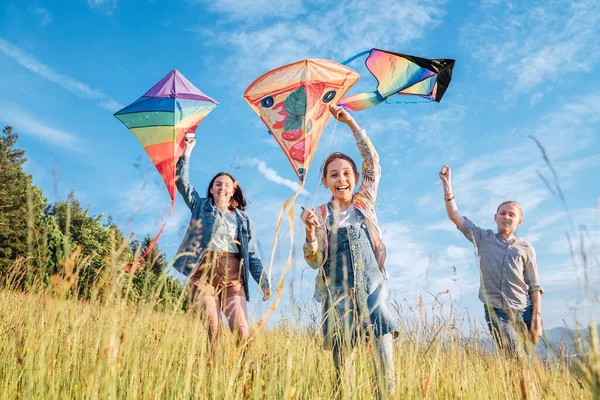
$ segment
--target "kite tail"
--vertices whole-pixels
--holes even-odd
[[[370,50],[366,50],[359,53],[349,58],[343,62],[341,63],[344,65],[346,65],[350,63],[356,59],[370,53],[371,52],[371,48]]]
[[[280,210],[275,234],[274,243],[269,266],[269,275],[270,275],[274,261],[275,253],[278,241],[278,236],[283,218],[284,212],[289,205],[288,220],[290,228],[290,240],[291,244],[290,249],[284,270],[279,280],[276,300],[269,308],[257,323],[256,332],[260,331],[267,321],[270,316],[277,308],[281,300],[283,293],[285,278],[291,264],[293,254],[294,238],[294,207],[295,201],[302,191],[305,183],[303,179],[298,189],[294,195],[286,200]]]
[[[161,227],[157,234],[148,246],[143,254],[132,262],[129,262],[122,265],[123,269],[127,272],[134,272],[137,270],[141,270],[145,268],[145,264],[141,262],[152,250],[161,235],[173,212],[174,208],[175,201],[173,198],[171,207],[167,218],[164,223]]]
[[[360,93],[344,98],[337,104],[342,107],[348,111],[358,111],[375,106],[385,101],[385,100],[377,90],[373,92],[368,92]]]

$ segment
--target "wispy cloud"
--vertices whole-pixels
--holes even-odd
[[[266,17],[272,17],[276,16],[282,18],[288,18],[297,16],[307,11],[302,0],[289,0],[278,3],[276,8],[271,0],[255,0],[251,1],[229,0],[219,0],[215,1],[199,0],[195,0],[190,3],[199,3],[205,5],[212,11],[225,14],[233,21],[245,20],[250,19],[255,19],[259,20]]]
[[[582,81],[578,73],[590,72],[600,59],[600,48],[596,45],[600,20],[600,4],[594,0],[584,0],[569,2],[552,0],[544,2],[527,1],[506,3],[502,2],[482,2],[479,11],[473,14],[472,20],[462,31],[462,44],[477,60],[485,63],[484,69],[505,82],[510,82],[505,92],[507,96],[517,93],[529,92],[533,88],[548,82],[572,81],[574,84]],[[539,91],[532,94],[531,102],[535,104],[541,98]]]
[[[436,293],[448,291],[453,298],[458,298],[463,294],[474,291],[478,288],[479,276],[474,268],[470,268],[475,262],[475,256],[472,249],[454,246],[450,246],[446,248],[436,248],[415,239],[413,232],[407,225],[399,222],[381,223],[384,239],[388,249],[387,266],[390,277],[391,289],[397,299],[404,298],[411,302],[416,301],[418,296],[427,292]]]
[[[40,18],[40,23],[42,27],[46,27],[52,20],[50,12],[45,8],[41,7],[37,7],[32,10],[32,12]]]
[[[399,222],[381,223],[381,229],[383,233],[383,239],[388,248],[388,254],[386,264],[393,283],[398,289],[414,291],[418,289],[423,289],[426,285],[425,278],[427,274],[433,255],[427,251],[425,246],[415,241],[408,226]]]
[[[128,190],[118,193],[117,197],[121,212],[117,217],[120,221],[124,232],[134,232],[140,238],[148,234],[152,236],[156,235],[163,224],[167,222],[163,234],[161,242],[181,239],[190,217],[189,209],[182,202],[177,203],[172,215],[167,221],[171,202],[168,194],[162,182],[158,182],[146,178],[132,186]]]
[[[114,113],[115,112],[124,107],[124,105],[116,101],[111,99],[112,100],[104,100],[99,102],[99,105],[109,111]]]
[[[87,0],[88,6],[93,10],[107,15],[111,15],[114,10],[116,9],[117,5],[117,0]]]
[[[540,155],[537,147],[526,135],[533,135],[541,140],[557,169],[559,178],[564,189],[569,187],[570,178],[580,171],[596,167],[600,161],[598,155],[588,156],[581,155],[597,140],[596,124],[600,117],[600,95],[583,95],[575,101],[568,102],[543,116],[537,121],[523,127],[523,131],[509,135],[511,146],[507,149],[503,147],[496,152],[481,154],[468,160],[453,170],[453,184],[459,205],[472,216],[491,218],[499,202],[509,198],[519,201],[524,206],[526,213],[530,213],[545,200],[550,198],[551,194],[540,179],[539,173],[547,173],[547,167]],[[434,209],[439,202],[440,187],[418,198],[417,203],[424,211]]]
[[[457,232],[457,230],[453,223],[450,220],[446,219],[445,220],[440,222],[427,225],[424,229],[426,231],[442,231],[446,232],[453,233]]]
[[[246,163],[256,167],[259,172],[268,180],[280,185],[284,186],[290,189],[295,192],[299,189],[300,185],[296,182],[282,177],[273,169],[268,167],[265,162],[256,158],[252,158],[247,160],[243,160],[242,163]],[[311,194],[303,188],[300,195],[307,196]]]
[[[0,119],[3,123],[12,125],[16,132],[22,132],[57,146],[74,151],[82,151],[82,143],[80,139],[71,133],[52,127],[39,120],[33,115],[27,112],[15,104],[4,100],[0,100]]]
[[[0,37],[0,52],[11,58],[24,67],[32,72],[49,81],[58,85],[80,97],[85,99],[98,100],[101,107],[106,108],[119,105],[118,103],[99,90],[94,89],[87,84],[65,75],[63,75],[53,70],[32,56],[28,54],[18,47],[6,40]]]
[[[211,2],[213,10],[223,13],[223,22],[235,20],[236,28],[233,34],[219,36],[215,44],[222,46],[224,42],[233,52],[232,60],[246,60],[241,66],[237,61],[223,66],[236,65],[236,78],[240,79],[241,71],[248,78],[248,82],[262,72],[301,59],[322,57],[342,60],[360,51],[371,48],[375,44],[382,48],[396,48],[413,40],[422,38],[432,29],[439,25],[444,14],[441,2],[428,0],[417,2],[410,1],[386,0],[375,2],[367,2],[356,0],[337,3],[327,3],[315,0],[297,0],[286,4],[285,8],[256,5],[254,1],[244,0],[235,2],[231,0]],[[263,23],[262,19],[274,16],[271,23]],[[241,10],[252,10],[247,13]]]

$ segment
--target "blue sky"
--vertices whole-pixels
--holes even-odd
[[[400,303],[415,304],[421,293],[426,304],[432,304],[434,294],[450,290],[438,299],[464,310],[471,319],[483,319],[483,309],[477,297],[478,275],[473,249],[446,217],[437,172],[445,162],[453,167],[455,197],[462,212],[483,227],[494,228],[493,214],[501,200],[517,199],[525,210],[525,222],[517,232],[535,245],[543,287],[543,314],[546,328],[573,322],[574,309],[584,319],[597,314],[599,272],[600,216],[599,205],[600,121],[600,49],[597,45],[600,28],[600,4],[596,1],[480,1],[347,1],[334,4],[320,0],[294,0],[278,3],[262,0],[166,1],[82,0],[65,2],[8,0],[0,5],[0,123],[11,124],[21,135],[19,145],[28,151],[26,168],[51,201],[63,199],[70,190],[94,213],[111,214],[126,233],[155,234],[169,211],[169,195],[138,141],[111,113],[137,99],[172,69],[178,69],[201,90],[221,103],[197,129],[198,143],[191,163],[191,180],[203,194],[210,178],[221,169],[234,173],[250,199],[249,214],[255,220],[266,265],[271,252],[278,211],[298,182],[284,155],[243,98],[245,88],[265,71],[305,58],[323,58],[339,61],[373,47],[431,58],[456,58],[453,81],[440,104],[382,105],[354,114],[360,125],[366,128],[381,156],[383,172],[377,211],[389,250],[389,268],[394,296]],[[310,307],[314,274],[301,260],[302,222],[296,217],[296,249],[280,311],[290,313],[290,283],[295,300]],[[331,121],[323,134],[314,163],[321,164],[329,148],[359,157],[350,132]],[[172,258],[189,221],[189,212],[179,197],[176,210],[158,244]],[[298,205],[318,205],[329,199],[313,167]],[[568,214],[556,195],[547,189],[540,175],[552,183],[552,176],[530,134],[544,145],[566,197]],[[284,222],[271,274],[278,281],[290,247],[289,226]],[[350,65],[363,76],[353,92],[370,89],[374,84],[360,60]],[[256,316],[267,308],[259,303],[254,284],[251,308]],[[588,258],[586,267],[579,251],[581,233]],[[572,257],[566,235],[572,236],[576,253]],[[590,289],[586,297],[582,278],[587,274]]]

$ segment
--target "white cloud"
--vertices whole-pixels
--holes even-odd
[[[74,151],[81,151],[83,142],[77,137],[70,133],[50,126],[39,120],[33,115],[25,111],[15,104],[0,99],[0,120],[6,124],[10,124],[16,132],[20,132],[25,133],[51,144]]]
[[[597,139],[596,125],[600,118],[600,95],[583,95],[575,101],[567,102],[555,110],[543,116],[536,122],[532,122],[530,126],[524,126],[522,133],[513,134],[504,139],[510,141],[509,149],[504,145],[497,151],[483,154],[469,159],[452,171],[453,189],[459,206],[462,212],[474,218],[481,218],[492,223],[492,217],[499,203],[505,200],[512,199],[521,203],[527,215],[532,213],[541,203],[550,198],[552,194],[541,180],[538,173],[542,174],[548,181],[552,181],[551,174],[536,145],[527,136],[532,135],[540,140],[557,172],[563,191],[571,186],[571,178],[582,171],[596,167],[600,162],[600,155],[581,156]],[[424,194],[417,199],[417,204],[424,213],[441,207],[440,200],[441,187],[436,183],[436,189]]]
[[[415,241],[411,234],[411,230],[405,225],[399,222],[381,223],[383,239],[387,247],[388,253],[386,263],[393,289],[395,289],[404,296],[413,297],[420,290],[424,290],[429,284],[428,275],[432,268],[433,254],[428,254],[425,246]]]
[[[40,23],[42,27],[46,27],[52,20],[51,14],[50,13],[46,8],[40,7],[36,7],[31,11],[35,14],[40,18]]]
[[[256,166],[258,171],[268,180],[280,185],[287,187],[293,191],[296,192],[300,187],[299,183],[282,177],[273,169],[269,168],[264,161],[260,160],[256,158],[241,161],[244,163],[247,163],[251,165]],[[303,188],[300,194],[304,196],[310,195],[310,193]]]
[[[169,195],[161,180],[160,182],[145,178],[128,189],[119,193],[118,198],[120,213],[117,217],[122,221],[127,221],[120,224],[124,232],[135,232],[139,239],[148,234],[154,237],[165,222],[167,223],[163,231],[162,241],[169,240],[171,235],[178,238],[182,238],[191,213],[183,201],[178,202],[171,216],[167,221],[171,202]]]
[[[100,99],[106,97],[103,93],[90,87],[86,84],[64,75],[59,74],[37,60],[32,56],[25,53],[21,49],[0,37],[0,51],[20,64],[27,69],[50,81],[59,85],[73,93],[81,97],[89,99]]]
[[[426,231],[443,231],[453,233],[457,232],[457,230],[454,224],[448,219],[444,219],[443,221],[436,223],[428,225],[423,229]],[[439,199],[439,194],[437,197],[438,201]]]
[[[0,39],[0,52],[4,53],[7,57],[11,58],[27,69],[45,79],[60,86],[74,94],[82,98],[93,100],[99,100],[99,105],[105,108],[111,106],[118,105],[118,103],[102,92],[92,88],[88,85],[82,82],[68,76],[60,74],[50,68],[32,56],[26,53],[21,49],[13,44],[1,38]]]
[[[542,99],[543,97],[543,93],[539,92],[533,93],[530,99],[530,105],[534,106],[535,105],[539,103]]]
[[[117,0],[87,0],[88,5],[92,10],[97,11],[103,13],[107,15],[111,15],[116,8],[117,4]]]
[[[225,14],[231,19],[236,21],[240,20],[253,19],[259,20],[266,17],[272,17],[287,18],[294,17],[304,12],[305,8],[302,0],[289,0],[277,3],[276,6],[271,0],[255,0],[251,1],[235,0],[216,0],[209,1],[203,0],[199,1],[197,0],[193,2],[201,3],[209,7],[213,11]]]
[[[584,0],[569,2],[551,0],[542,3],[526,1],[520,2],[485,2],[462,31],[462,44],[476,60],[486,64],[482,68],[505,82],[510,82],[505,92],[509,96],[517,93],[528,92],[533,88],[549,82],[567,81],[582,82],[578,74],[589,72],[600,58],[600,50],[596,44],[600,22],[600,4],[594,0]],[[534,96],[532,103],[540,100]]]
[[[429,31],[439,25],[444,14],[440,2],[432,1],[413,2],[413,1],[384,0],[376,2],[365,2],[361,0],[348,1],[340,3],[327,3],[316,1],[303,1],[299,7],[293,7],[288,2],[281,3],[276,7],[257,7],[253,1],[245,0],[235,2],[228,0],[222,0],[214,3],[213,9],[224,12],[224,21],[227,22],[227,16],[237,20],[235,33],[218,37],[213,43],[220,46],[224,43],[233,50],[232,63],[224,63],[224,68],[236,67],[236,79],[246,78],[248,83],[266,71],[298,60],[321,57],[342,60],[360,51],[372,48],[376,43],[379,48],[398,49],[401,45],[426,36]],[[261,18],[271,16],[271,10],[277,10],[277,19],[273,19],[272,23],[262,23]],[[253,10],[244,15],[241,10]],[[301,18],[297,17],[300,13],[304,13]],[[239,60],[245,60],[240,65]],[[294,3],[300,4],[299,0]]]
[[[448,246],[443,254],[447,262],[463,262],[468,259],[472,259],[474,254],[473,248],[468,248],[453,246]]]
[[[123,108],[125,106],[120,103],[116,101],[111,99],[112,100],[107,100],[99,102],[100,106],[113,113]]]

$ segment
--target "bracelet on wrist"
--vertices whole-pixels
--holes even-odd
[[[444,197],[444,199],[448,202],[453,200],[454,198],[453,194],[452,196],[448,198]]]

